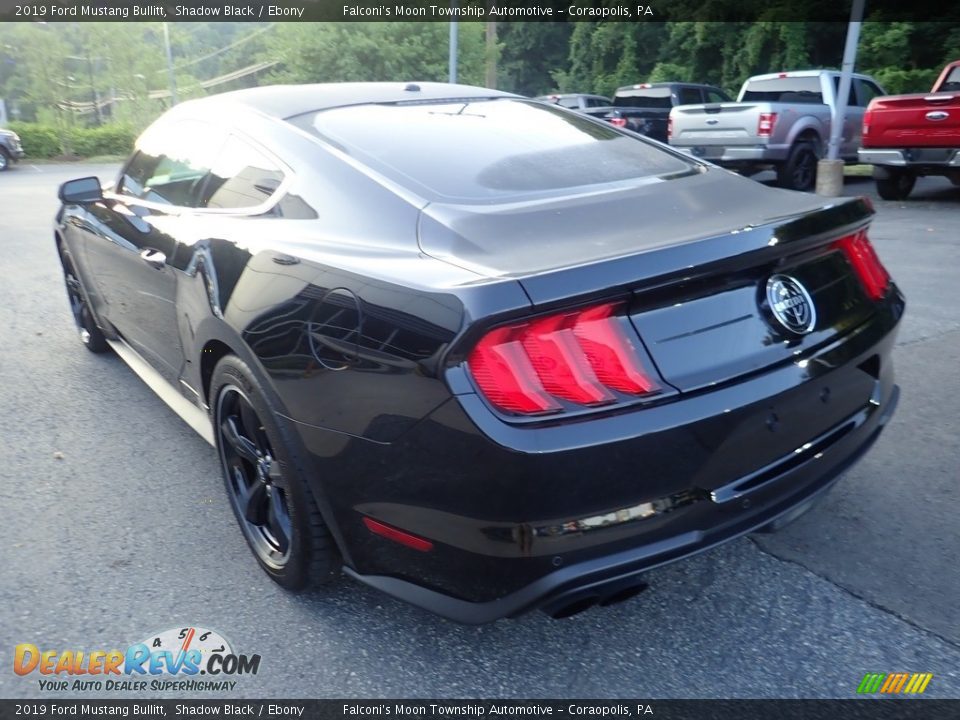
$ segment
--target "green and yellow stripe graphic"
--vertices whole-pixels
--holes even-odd
[[[867,673],[862,680],[856,691],[859,694],[872,694],[876,693],[887,694],[923,694],[933,677],[932,673]]]

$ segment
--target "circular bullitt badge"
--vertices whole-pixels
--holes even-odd
[[[784,328],[796,334],[806,334],[812,331],[816,324],[816,310],[809,292],[799,281],[789,275],[778,274],[770,277],[767,282],[766,291],[767,302],[774,317]]]

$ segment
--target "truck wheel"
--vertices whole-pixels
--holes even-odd
[[[794,145],[789,154],[787,160],[777,168],[777,184],[784,188],[802,191],[808,191],[814,189],[818,159],[816,148],[813,143],[804,141]]]
[[[916,182],[916,176],[909,173],[891,171],[888,177],[883,179],[877,178],[876,183],[877,191],[880,197],[885,200],[902,200],[907,198],[911,192]]]
[[[9,156],[4,148],[0,148],[0,171],[4,171],[10,168],[11,162]]]

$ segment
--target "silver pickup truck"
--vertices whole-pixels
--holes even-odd
[[[669,143],[680,151],[747,174],[763,169],[775,168],[780,186],[797,190],[811,190],[815,184],[817,160],[825,154],[829,138],[832,114],[838,92],[840,72],[825,69],[767,74],[751,77],[743,84],[736,102],[674,107],[670,114]],[[885,93],[871,77],[854,74],[845,113],[839,154],[841,159],[856,163],[864,109],[872,98]]]

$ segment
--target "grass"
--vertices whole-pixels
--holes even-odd
[[[60,157],[58,158],[32,158],[28,156],[19,161],[26,164],[42,165],[51,164],[62,164],[66,163],[77,164],[99,164],[123,162],[129,156],[123,155],[100,155],[87,158]]]

